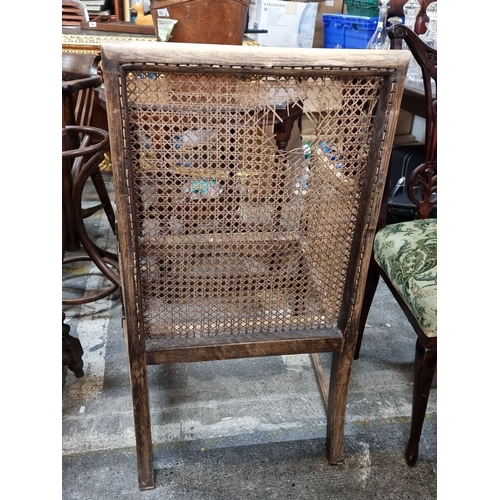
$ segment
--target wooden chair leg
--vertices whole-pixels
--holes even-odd
[[[96,190],[106,216],[114,234],[116,234],[115,221],[115,216],[110,197],[100,170],[99,165],[91,175],[92,181]]]
[[[139,489],[141,490],[154,489],[154,477],[151,426],[148,385],[147,378],[147,368],[145,359],[139,360],[130,356],[130,374],[132,394],[135,429],[137,462]],[[136,358],[143,358],[136,354]]]
[[[374,296],[380,279],[380,275],[377,264],[375,262],[372,257],[367,276],[367,280],[363,300],[360,318],[359,328],[354,356],[354,359],[358,359],[367,318],[369,313]]]
[[[406,449],[405,458],[408,465],[412,466],[416,463],[418,456],[419,443],[423,424],[425,417],[429,394],[437,362],[437,346],[427,347],[423,346],[419,339],[417,339],[415,354],[413,398],[410,436]]]
[[[327,458],[330,464],[334,465],[343,463],[344,453],[344,436],[345,418],[348,388],[352,362],[344,351],[342,354],[335,352],[333,354],[328,399],[327,422]]]
[[[80,339],[74,337],[69,334],[70,326],[65,323],[65,314],[63,311],[62,316],[62,366],[67,366],[75,375],[78,379],[84,375],[83,369],[84,363],[82,358],[83,356],[83,349],[79,340]]]

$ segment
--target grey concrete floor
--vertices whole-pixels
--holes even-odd
[[[71,371],[63,371],[62,402],[63,500],[140,499],[217,500],[268,499],[437,499],[437,376],[431,392],[420,445],[420,457],[415,467],[407,467],[403,456],[410,423],[415,334],[387,288],[380,283],[368,320],[360,358],[353,364],[345,428],[345,463],[330,467],[325,456],[326,417],[309,355],[283,356],[149,367],[156,488],[140,493],[137,483],[132,407],[118,293],[90,304],[63,307],[72,334],[80,339],[84,350],[84,377],[77,379]],[[96,270],[81,264],[63,268],[63,295],[86,293],[107,283]],[[114,239],[104,218],[97,214],[86,222],[102,246],[113,248]],[[321,354],[324,365],[328,369],[329,357]],[[110,176],[105,178],[112,191]]]

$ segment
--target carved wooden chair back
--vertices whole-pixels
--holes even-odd
[[[146,365],[288,354],[334,352],[328,402],[327,453],[330,463],[339,463],[343,456],[343,432],[349,376],[360,309],[360,295],[365,281],[409,56],[398,50],[380,54],[373,51],[298,50],[223,45],[103,43],[101,48],[117,209],[119,255],[134,412],[140,490],[154,487],[151,432]],[[307,115],[316,128],[309,152],[287,146],[295,121]]]
[[[428,218],[437,203],[437,50],[425,44],[414,32],[403,25],[397,25],[388,30],[390,38],[404,39],[422,71],[423,83],[426,100],[426,121],[424,145],[424,163],[415,169],[409,179],[407,190],[409,198],[417,206],[417,217],[423,219]]]
[[[424,43],[414,32],[402,24],[389,28],[389,38],[404,39],[422,71],[427,110],[425,137],[425,147],[424,162],[414,170],[408,181],[407,190],[410,199],[417,207],[417,219],[384,227],[386,210],[382,209],[374,244],[373,256],[368,273],[354,359],[359,357],[367,317],[381,276],[399,304],[417,334],[411,427],[405,455],[408,465],[414,465],[418,459],[419,445],[430,390],[437,362],[437,219],[430,216],[431,212],[437,205],[437,51]],[[383,201],[387,202],[387,185]]]

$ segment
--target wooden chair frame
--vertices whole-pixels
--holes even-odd
[[[128,355],[134,413],[139,489],[154,488],[154,475],[147,373],[147,365],[291,354],[333,352],[333,357],[327,404],[327,458],[331,464],[342,463],[343,457],[345,416],[350,372],[355,348],[364,288],[402,94],[409,56],[401,51],[376,51],[309,49],[295,49],[187,44],[150,44],[103,42],[101,49],[117,207],[118,241],[124,311],[124,326]],[[364,174],[359,193],[359,202],[353,228],[353,236],[347,261],[345,281],[340,292],[341,304],[336,323],[327,328],[283,331],[253,331],[209,337],[182,339],[169,337],[169,331],[158,337],[150,334],[143,307],[149,292],[147,283],[141,281],[142,227],[136,209],[142,202],[134,188],[134,175],[141,166],[135,163],[131,142],[127,78],[141,72],[160,78],[163,72],[178,78],[189,87],[199,74],[206,78],[262,78],[324,79],[341,82],[346,78],[376,78],[381,90],[372,116],[373,134],[358,146],[366,147],[367,155],[363,168]],[[280,119],[264,113],[260,119],[270,120],[276,141],[276,163],[287,157],[284,150],[294,107],[303,105],[298,101]],[[218,232],[213,238],[223,244],[233,236]],[[355,106],[346,95],[345,107]],[[158,106],[167,106],[159,97]]]
[[[421,68],[427,108],[424,151],[424,162],[415,169],[408,180],[407,189],[409,198],[417,206],[417,218],[422,219],[429,218],[433,209],[437,204],[437,99],[434,95],[432,82],[434,81],[437,95],[437,51],[423,42],[414,32],[404,25],[397,25],[389,28],[389,38],[404,40]],[[405,458],[408,465],[415,465],[418,458],[419,443],[426,411],[428,398],[437,363],[437,336],[431,337],[425,334],[405,302],[392,284],[390,279],[373,257],[370,264],[360,320],[354,360],[359,358],[364,329],[368,315],[380,278],[382,278],[405,314],[417,335],[415,359],[412,413],[410,434],[405,453]],[[388,190],[387,183],[377,228],[377,232],[386,226]]]

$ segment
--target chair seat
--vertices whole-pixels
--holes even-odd
[[[379,266],[383,269],[402,298],[413,314],[424,333],[429,337],[437,337],[437,219],[419,219],[417,220],[389,225],[378,232],[374,242],[374,257]]]

